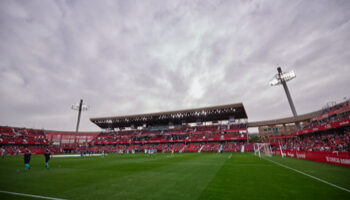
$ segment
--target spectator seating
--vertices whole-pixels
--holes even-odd
[[[309,135],[305,135],[301,137],[294,138],[290,138],[283,141],[282,140],[283,146],[283,150],[287,150],[310,151],[320,151],[331,152],[335,151],[342,152],[350,152],[350,132],[348,132],[340,133],[333,130],[332,132],[322,134],[322,133],[311,134]]]

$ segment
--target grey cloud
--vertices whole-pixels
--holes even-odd
[[[90,117],[108,116],[162,111],[239,102],[244,102],[251,121],[290,116],[291,112],[282,87],[269,87],[268,82],[276,72],[276,68],[279,63],[285,71],[295,69],[297,76],[296,80],[290,81],[289,86],[299,113],[311,112],[322,107],[326,102],[334,100],[339,101],[345,96],[350,97],[349,80],[349,56],[350,26],[349,1],[185,1],[161,1],[157,0],[148,2],[130,1],[29,1],[0,1],[0,76],[1,80],[0,91],[0,124],[62,130],[74,130],[76,115],[75,111],[70,110],[70,106],[83,98],[90,106],[90,110],[82,114],[81,130],[99,130],[89,121]]]

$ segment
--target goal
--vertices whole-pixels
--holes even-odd
[[[264,156],[268,156],[271,157],[273,153],[272,152],[271,145],[268,143],[254,143],[254,147],[253,145],[254,150],[254,154],[260,157]]]

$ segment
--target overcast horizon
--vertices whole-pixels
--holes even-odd
[[[319,110],[328,102],[334,101],[339,102],[350,97],[350,11],[350,1],[286,1],[237,0],[229,1],[173,1],[167,0],[143,1],[20,1],[0,0],[0,95],[0,125],[54,130],[75,131],[77,111],[71,110],[71,105],[76,104],[81,98],[89,106],[89,110],[82,113],[80,131],[95,131],[100,129],[89,120],[91,118],[177,110],[243,102],[250,122],[293,116],[282,86],[270,87],[269,82],[277,72],[276,67],[281,66],[283,71],[295,70],[296,78],[288,84],[298,115]]]

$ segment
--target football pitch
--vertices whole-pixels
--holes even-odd
[[[4,191],[35,195],[54,198],[67,199],[148,199],[153,200],[162,199],[174,199],[178,200],[195,199],[329,199],[350,199],[350,168],[335,166],[321,163],[289,158],[271,157],[259,158],[250,153],[226,153],[222,154],[210,153],[185,153],[173,155],[165,154],[144,155],[146,154],[126,155],[110,154],[105,157],[51,158],[50,163],[50,169],[44,169],[44,157],[40,155],[32,156],[31,171],[25,172],[22,156],[7,157],[0,160],[0,199],[39,199],[31,197],[4,193]]]

